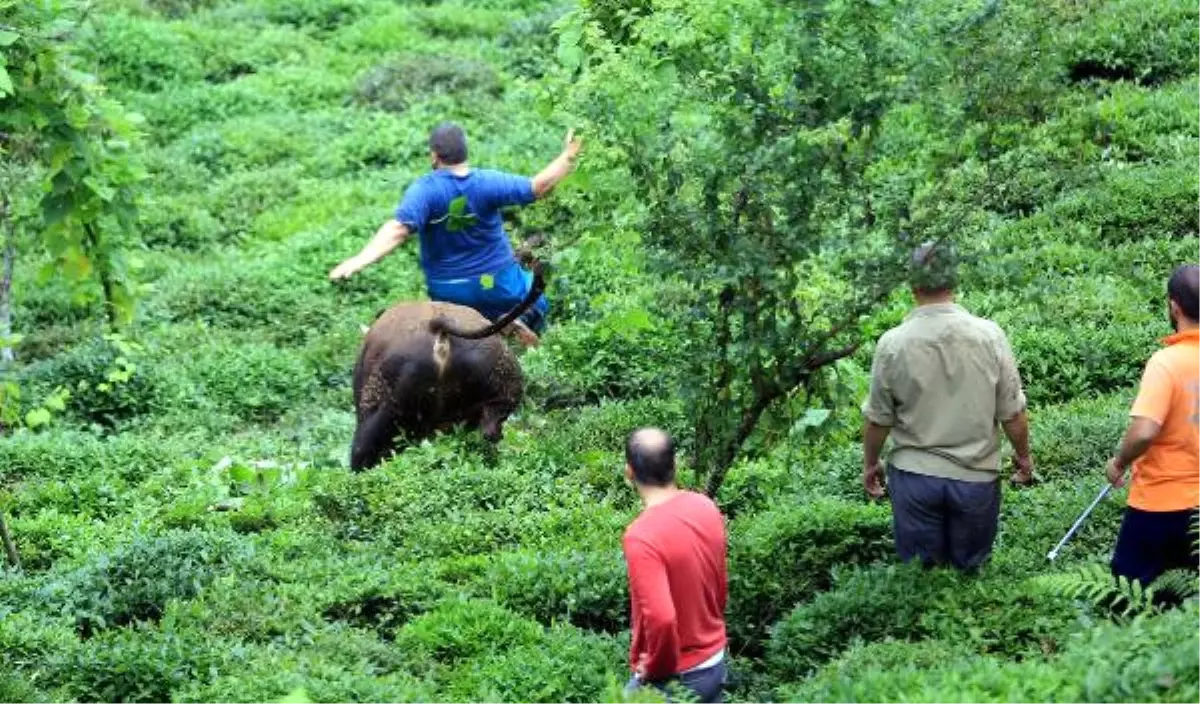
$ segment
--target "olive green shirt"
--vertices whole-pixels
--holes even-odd
[[[1017,366],[1004,331],[992,321],[976,317],[955,303],[923,305],[911,312],[901,325],[886,332],[879,340],[873,360],[869,395],[862,408],[865,417],[876,425],[890,427],[893,446],[889,461],[897,468],[924,475],[971,481],[995,481],[1000,468],[1000,423],[1018,415],[1027,406]]]

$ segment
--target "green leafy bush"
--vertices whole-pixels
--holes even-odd
[[[66,408],[72,416],[82,421],[111,429],[119,423],[156,410],[161,406],[165,389],[162,381],[151,367],[146,364],[141,344],[115,336],[95,337],[60,355],[27,367],[23,379],[31,388],[48,390],[61,385],[71,393]]]
[[[371,69],[360,78],[354,99],[360,104],[394,112],[403,112],[414,102],[430,95],[443,94],[476,93],[482,96],[498,97],[502,91],[500,82],[494,71],[486,64],[473,59],[450,56],[430,56],[385,63]]]
[[[85,474],[115,476],[126,482],[135,483],[160,468],[169,465],[183,449],[180,437],[170,438],[152,435],[141,436],[131,433],[102,436],[71,430],[60,430],[52,434],[23,434],[0,438],[0,463],[4,468],[4,477],[12,479],[28,476],[65,479]]]
[[[890,547],[891,520],[887,511],[875,506],[827,500],[782,508],[739,519],[731,528],[729,557],[729,634],[741,647],[760,648],[769,626],[796,604],[810,599],[829,586],[833,571],[838,565],[870,563],[885,557]]]
[[[243,20],[253,17],[262,18],[269,22],[286,25],[317,32],[328,32],[353,22],[368,12],[369,2],[364,0],[255,0],[244,4],[240,8]]]
[[[343,622],[361,628],[374,630],[388,638],[414,618],[431,610],[446,593],[446,587],[425,570],[415,569],[396,570],[392,569],[380,574],[369,572],[359,575],[358,583],[365,577],[369,580],[366,585],[356,585],[354,591],[324,608],[323,615],[327,620]]]
[[[1068,644],[1061,656],[1046,660],[1035,658],[1017,663],[965,654],[944,642],[903,643],[893,642],[857,646],[804,682],[782,688],[780,701],[894,701],[901,698],[911,701],[1029,701],[1042,699],[1048,691],[1062,701],[1120,702],[1124,701],[1188,702],[1195,698],[1199,686],[1195,665],[1196,629],[1190,626],[1197,616],[1195,606],[1161,616],[1139,619],[1127,629],[1106,624],[1081,635]]]
[[[202,350],[189,363],[187,373],[216,406],[248,421],[264,421],[276,418],[296,402],[305,400],[315,391],[316,381],[312,372],[297,354],[268,344],[249,343],[212,346]]]
[[[1099,79],[1136,81],[1145,84],[1156,84],[1174,78],[1194,75],[1197,71],[1197,59],[1193,50],[1200,38],[1197,32],[1198,11],[1195,5],[1185,0],[1110,0],[1089,9],[1092,14],[1072,32],[1068,53],[1072,76],[1076,80]]]
[[[925,570],[916,564],[844,572],[830,591],[819,594],[810,603],[799,606],[773,627],[765,661],[779,681],[796,681],[844,651],[856,639],[868,642],[890,638],[912,640],[936,637],[973,652],[1015,658],[1055,651],[1079,617],[1066,600],[1035,592],[1019,582],[962,577],[951,570]]]
[[[231,642],[217,643],[197,632],[185,633],[162,631],[146,625],[101,634],[53,658],[50,677],[59,685],[59,696],[81,701],[146,702],[170,702],[175,691],[187,683],[206,681],[226,663],[239,657],[241,648]]]
[[[569,623],[581,628],[616,634],[628,627],[629,608],[625,564],[620,551],[605,552],[504,553],[495,557],[483,574],[478,590],[513,611],[531,616],[547,626],[555,622]]]
[[[447,676],[444,691],[448,701],[480,701],[573,702],[610,701],[602,698],[606,689],[616,682],[623,683],[627,669],[625,644],[614,639],[585,633],[566,627],[549,628],[539,643],[518,645],[495,653],[458,668]]]
[[[198,11],[210,8],[215,4],[217,0],[142,0],[144,5],[165,17],[176,19],[184,17]]]
[[[539,625],[488,601],[452,599],[442,603],[435,609],[412,620],[396,633],[395,642],[397,647],[410,654],[416,661],[455,665],[492,653],[504,652],[520,646],[536,644],[541,637],[542,629]]]
[[[553,30],[554,24],[574,7],[569,3],[552,5],[533,14],[525,15],[511,22],[497,39],[497,45],[504,50],[507,64],[510,70],[517,75],[532,79],[540,79],[553,65],[557,38]]]
[[[147,91],[160,91],[171,85],[197,79],[203,75],[202,63],[195,46],[184,35],[169,24],[123,13],[115,13],[94,19],[97,28],[82,41],[86,54],[108,82],[131,89]]]
[[[438,4],[414,10],[413,17],[418,27],[431,37],[447,39],[466,39],[491,38],[498,34],[504,25],[505,15],[482,8],[473,8],[461,6]]]
[[[1052,206],[1054,217],[1065,228],[1089,234],[1102,245],[1114,245],[1139,239],[1196,238],[1197,223],[1192,211],[1198,194],[1200,179],[1184,162],[1165,166],[1149,165],[1105,170],[1102,183],[1068,194]]]
[[[73,618],[81,635],[87,637],[110,628],[138,621],[155,622],[160,618],[169,600],[193,598],[207,584],[250,554],[248,546],[233,536],[195,531],[168,531],[160,535],[139,537],[110,553],[97,555],[75,570],[53,577],[40,590],[41,598],[55,610]]]

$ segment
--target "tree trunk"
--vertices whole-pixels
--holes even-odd
[[[7,559],[8,566],[18,570],[21,568],[19,555],[10,533],[4,514],[0,511],[0,539],[2,539]]]
[[[95,267],[98,272],[104,296],[106,317],[110,330],[116,330],[120,322],[115,300],[115,284],[111,267],[111,261],[107,253],[102,249],[101,234],[95,223],[90,223],[84,226],[91,246],[96,253],[95,260]]]
[[[9,343],[12,333],[11,308],[11,289],[15,256],[15,230],[9,218],[9,200],[6,193],[0,195],[0,246],[3,250],[2,259],[2,269],[0,269],[0,341],[0,363],[7,366],[14,361],[13,349]]]

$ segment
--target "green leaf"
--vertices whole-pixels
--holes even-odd
[[[451,201],[449,205],[449,214],[452,218],[457,217],[461,217],[466,213],[467,201],[466,197],[460,195]]]
[[[255,469],[239,465],[234,465],[229,468],[229,474],[231,479],[236,482],[249,484],[255,481],[257,473]]]
[[[481,287],[485,290],[489,290],[493,288],[495,284],[494,276],[490,274],[485,274],[480,277],[480,283]]]
[[[19,33],[7,30],[0,30],[0,47],[10,46],[16,42],[20,37]]]
[[[562,66],[571,71],[578,69],[582,65],[585,54],[583,49],[580,45],[582,37],[582,29],[578,27],[567,27],[562,30],[556,52],[557,59]]]
[[[28,428],[36,428],[49,423],[51,419],[51,415],[50,411],[44,408],[37,408],[28,412],[25,417],[25,423]]]
[[[10,77],[4,65],[0,64],[0,97],[6,96],[14,93],[14,87]]]
[[[303,686],[294,690],[286,696],[278,700],[282,703],[287,704],[312,704],[312,702]]]

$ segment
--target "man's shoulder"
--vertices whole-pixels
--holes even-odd
[[[503,181],[516,175],[498,169],[486,168],[478,168],[472,167],[469,173],[470,180],[477,184],[488,184]]]
[[[974,332],[993,341],[1006,340],[1006,334],[1000,324],[991,319],[975,313],[957,304],[954,307],[953,319],[956,326],[962,326],[963,332]]]
[[[435,171],[431,171],[418,176],[411,181],[406,189],[406,193],[411,195],[424,196],[437,188],[437,181],[439,177],[439,173]]]
[[[1147,368],[1154,367],[1160,367],[1173,377],[1191,372],[1190,376],[1195,376],[1197,368],[1196,352],[1194,348],[1190,348],[1180,345],[1173,345],[1156,350],[1146,362]]]

